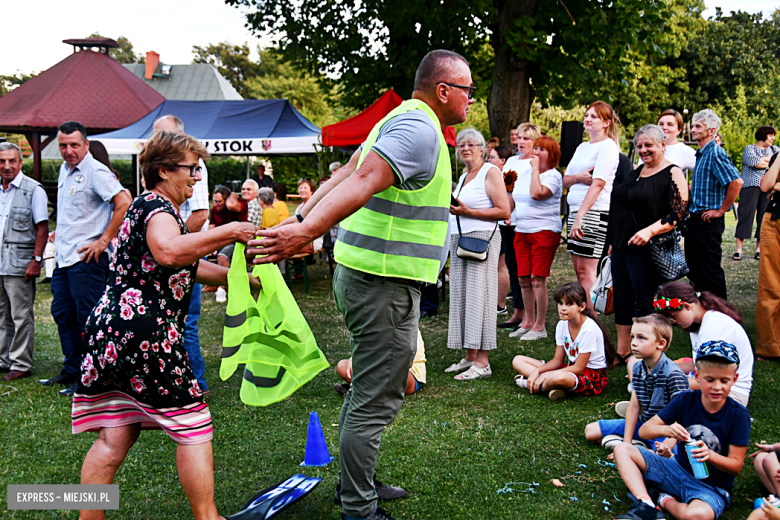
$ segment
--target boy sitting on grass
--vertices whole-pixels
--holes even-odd
[[[682,393],[640,428],[640,437],[649,439],[664,437],[682,442],[692,440],[697,444],[691,455],[699,462],[705,462],[709,473],[705,479],[695,479],[685,447],[680,445],[675,459],[667,459],[661,454],[669,448],[665,443],[660,446],[657,454],[626,443],[616,446],[614,454],[621,477],[636,501],[625,514],[614,517],[615,519],[644,520],[665,518],[663,509],[677,519],[696,518],[711,520],[720,516],[728,504],[735,477],[742,469],[750,435],[750,417],[747,409],[728,396],[738,377],[739,356],[735,346],[721,341],[710,341],[701,346],[696,362],[695,377],[702,389]],[[659,492],[655,497],[658,509],[648,491],[648,485]]]
[[[602,441],[602,446],[611,449],[622,441],[631,444],[634,439],[652,448],[652,441],[640,438],[639,431],[642,425],[647,422],[660,411],[679,394],[689,390],[688,379],[676,363],[669,359],[665,354],[671,343],[673,331],[670,319],[658,314],[652,314],[647,316],[634,318],[631,333],[631,349],[634,357],[641,360],[633,365],[633,391],[629,402],[617,403],[616,412],[626,419],[602,420],[588,424],[585,429],[586,440],[593,442]],[[672,447],[677,440],[671,439],[668,443]]]

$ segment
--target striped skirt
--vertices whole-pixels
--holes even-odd
[[[198,444],[211,441],[213,437],[212,421],[208,405],[204,402],[196,402],[180,407],[156,408],[138,401],[122,392],[110,391],[95,395],[75,394],[72,409],[72,433],[95,432],[104,427],[119,427],[139,423],[144,430],[163,429],[173,441],[180,444]]]
[[[501,250],[501,236],[498,231],[490,239],[492,231],[473,231],[463,236],[490,240],[487,259],[482,262],[459,258],[457,252],[459,235],[455,234],[451,235],[450,260],[450,302],[448,332],[448,348],[459,349],[493,350],[497,348],[496,331],[498,292],[498,261]]]
[[[600,259],[604,251],[606,241],[609,218],[609,211],[600,211],[590,210],[585,215],[583,219],[583,236],[579,239],[574,239],[569,236],[567,244],[567,252],[584,257]],[[572,209],[567,220],[567,232],[571,231],[577,212]]]

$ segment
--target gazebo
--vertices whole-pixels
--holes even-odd
[[[78,121],[86,127],[88,134],[102,133],[125,127],[143,117],[166,99],[110,56],[109,49],[119,47],[114,40],[107,38],[87,38],[81,39],[63,40],[65,44],[73,45],[74,53],[55,65],[26,82],[11,92],[0,98],[0,132],[24,134],[32,147],[34,162],[33,177],[41,181],[41,150],[56,138],[57,129],[60,124],[69,120]]]

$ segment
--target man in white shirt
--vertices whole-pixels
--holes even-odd
[[[202,284],[194,283],[189,310],[185,326],[184,341],[184,346],[187,353],[189,363],[198,381],[199,386],[206,396],[209,392],[205,378],[205,366],[200,349],[199,338],[198,320],[201,313],[201,304]],[[182,204],[179,210],[181,216],[191,233],[198,232],[205,229],[209,211],[208,178],[208,172],[204,162],[200,159],[201,175],[201,180],[196,183],[193,189],[193,196]],[[154,131],[173,131],[184,132],[183,122],[177,117],[173,115],[165,115],[156,120],[153,127]]]

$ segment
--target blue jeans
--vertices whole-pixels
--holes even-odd
[[[662,491],[680,499],[684,503],[689,503],[694,500],[702,500],[714,510],[716,518],[722,515],[725,509],[730,504],[730,494],[726,490],[709,485],[695,478],[678,464],[675,459],[667,459],[649,451],[639,449],[648,467],[643,476],[644,480],[653,484]]]
[[[55,269],[51,281],[51,288],[53,296],[51,307],[51,314],[58,327],[64,359],[63,371],[69,374],[81,373],[81,361],[86,349],[84,338],[85,325],[93,308],[106,290],[106,278],[108,271],[108,253],[102,253],[97,260],[89,263],[81,261],[68,267]]]
[[[185,324],[184,341],[184,347],[188,355],[188,362],[198,382],[199,388],[204,392],[209,390],[205,379],[205,364],[200,350],[199,337],[198,320],[201,313],[201,298],[202,284],[195,283],[193,287],[189,309]]]

